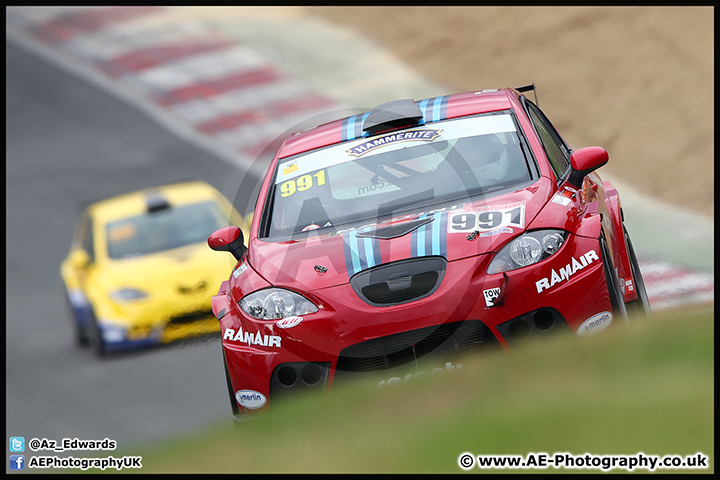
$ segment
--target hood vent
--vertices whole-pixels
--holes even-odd
[[[447,265],[446,258],[434,256],[409,259],[382,265],[361,272],[353,276],[350,281],[351,285],[358,296],[369,305],[381,307],[402,304],[424,298],[434,293],[441,284]]]
[[[385,240],[403,236],[420,227],[433,221],[434,217],[431,217],[409,221],[385,227],[379,228],[365,232],[358,233],[356,237],[368,238],[372,238]]]

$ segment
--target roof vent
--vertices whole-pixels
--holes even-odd
[[[403,99],[382,104],[375,107],[370,113],[363,124],[363,131],[371,135],[387,131],[399,129],[418,125],[423,122],[423,115],[421,110],[412,99]]]
[[[167,199],[158,192],[152,192],[147,195],[146,200],[146,204],[148,213],[152,213],[165,210],[170,208],[171,206]]]

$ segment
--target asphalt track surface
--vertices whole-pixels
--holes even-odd
[[[11,42],[6,42],[6,196],[7,200],[6,243],[6,437],[45,438],[114,439],[122,448],[170,437],[230,417],[218,338],[99,360],[75,346],[58,267],[68,251],[79,209],[85,202],[141,188],[188,179],[202,179],[214,185],[242,210],[252,195],[251,189],[263,164],[251,173],[247,170],[259,153],[257,148],[238,152],[232,148],[257,147],[250,140],[270,141],[284,129],[323,110],[342,108],[339,103],[304,93],[303,87],[281,75],[252,52],[241,51],[234,57],[244,69],[274,78],[271,86],[262,89],[267,118],[284,117],[281,125],[265,125],[261,130],[232,130],[240,115],[216,115],[222,122],[210,121],[190,108],[173,110],[175,114],[201,122],[195,130],[206,134],[203,139],[161,119],[121,95],[112,95],[85,76],[73,74]],[[688,298],[678,279],[683,277],[688,292],[702,291],[702,299],[713,298],[712,276],[679,269],[660,261],[641,264],[655,307],[661,307],[663,299]],[[192,96],[209,87],[208,79],[192,79],[201,89],[169,84],[184,71],[140,70],[135,62],[135,70],[120,78],[165,83],[166,89]],[[372,92],[352,90],[352,95],[374,102]],[[300,105],[286,95],[313,100]],[[231,104],[227,100],[211,104],[221,110]],[[245,102],[256,101],[254,93],[241,99]],[[231,144],[241,137],[242,145]],[[429,87],[420,84],[414,91]],[[128,62],[138,57],[122,57]],[[270,55],[273,46],[266,42]]]

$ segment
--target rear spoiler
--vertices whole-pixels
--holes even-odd
[[[532,84],[515,88],[518,92],[523,93],[529,91],[533,91],[534,96],[535,100],[535,104],[539,106],[538,100],[537,99],[537,95],[534,83]]]

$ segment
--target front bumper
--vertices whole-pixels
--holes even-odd
[[[258,413],[268,410],[271,402],[287,393],[326,389],[346,379],[387,370],[389,377],[384,384],[396,383],[418,373],[417,362],[422,360],[436,366],[430,372],[447,371],[455,367],[457,355],[466,351],[493,348],[510,349],[530,339],[565,330],[575,332],[584,321],[600,313],[612,311],[597,239],[576,237],[552,257],[537,264],[501,274],[487,275],[486,270],[492,255],[484,255],[448,262],[440,286],[429,295],[399,305],[379,306],[364,302],[349,283],[305,294],[311,300],[323,307],[317,313],[305,316],[300,323],[290,328],[281,328],[273,321],[260,321],[250,318],[235,304],[230,305],[220,321],[225,356],[231,385],[240,413]]]
[[[112,351],[131,350],[172,343],[181,340],[189,339],[219,332],[218,322],[208,307],[197,311],[166,316],[167,314],[157,316],[144,312],[141,317],[129,322],[120,324],[109,320],[99,319],[98,324],[106,351]]]

